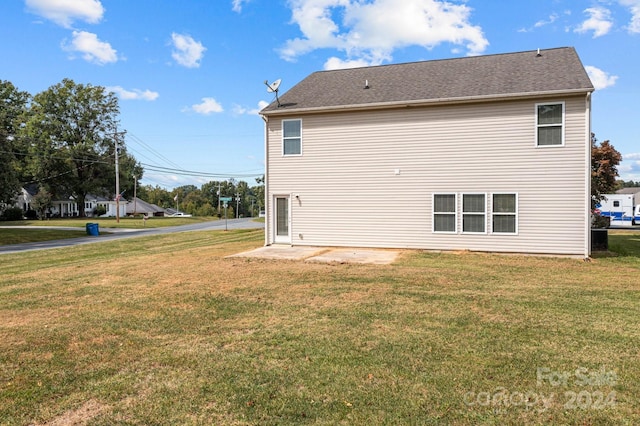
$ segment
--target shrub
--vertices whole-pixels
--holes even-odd
[[[594,213],[592,217],[592,228],[608,228],[610,225],[610,218],[608,217],[603,216],[598,213]]]
[[[21,208],[15,207],[12,207],[5,209],[0,217],[1,220],[10,221],[22,220],[23,218],[23,212]]]

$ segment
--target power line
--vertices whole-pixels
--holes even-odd
[[[143,163],[139,163],[147,170],[169,174],[173,174],[187,176],[203,177],[222,178],[245,178],[259,176],[263,175],[265,173],[262,171],[256,171],[256,173],[217,173],[194,171],[182,169],[170,168]]]
[[[130,139],[135,142],[144,147],[150,152],[171,166],[180,169],[181,167],[157,151],[148,144],[138,137],[136,135],[130,134]]]
[[[82,162],[94,164],[111,164],[111,162],[104,161],[100,160],[94,160],[82,158],[71,157],[67,157],[52,155],[36,154],[20,152],[0,150],[0,153],[12,154],[22,156],[31,156],[37,158],[47,158],[61,160],[71,160],[75,162]]]
[[[64,175],[69,174],[80,169],[82,169],[89,166],[88,164],[76,168],[53,176],[48,176],[50,177],[30,181],[26,182],[23,182],[23,185],[28,185],[34,183],[47,182],[45,181],[51,180]]]

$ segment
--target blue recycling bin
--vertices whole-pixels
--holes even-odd
[[[86,231],[87,235],[94,236],[99,236],[99,224],[97,223],[87,223],[86,226]]]

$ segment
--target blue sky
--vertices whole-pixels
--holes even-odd
[[[121,126],[127,133],[125,140],[128,149],[147,169],[142,183],[171,188],[233,177],[253,185],[264,169],[263,122],[257,112],[273,99],[263,82],[282,78],[282,94],[310,73],[319,70],[511,52],[567,46],[575,46],[597,89],[593,97],[593,129],[599,140],[609,139],[624,156],[619,170],[622,178],[640,181],[640,0],[577,1],[561,0],[512,1],[484,0],[451,1],[419,0],[4,0],[0,6],[0,79],[10,81],[21,90],[35,94],[69,77],[77,83],[105,86],[120,96]],[[150,169],[178,169],[199,172],[200,177]]]

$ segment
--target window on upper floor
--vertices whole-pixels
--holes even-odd
[[[564,103],[551,103],[549,104],[536,104],[536,120],[537,146],[560,146],[564,145]]]
[[[286,156],[302,155],[302,120],[298,119],[293,120],[283,120],[282,123],[283,145],[283,155]]]

